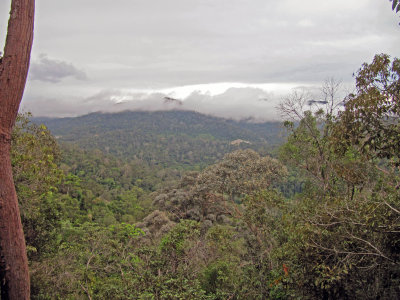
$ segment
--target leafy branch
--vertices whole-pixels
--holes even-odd
[[[398,0],[390,0],[391,3],[392,1],[392,10],[396,12],[397,14],[400,10],[400,1]]]
[[[392,2],[392,11],[396,11],[394,12],[397,13],[400,11],[400,1],[398,0],[390,0],[388,1]],[[400,23],[399,24],[400,26]]]

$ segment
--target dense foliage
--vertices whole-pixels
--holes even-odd
[[[371,64],[364,64],[356,75],[357,90],[343,101],[334,97],[335,85],[325,86],[326,100],[321,107],[308,106],[307,99],[298,93],[282,104],[282,112],[299,119],[286,122],[287,140],[280,148],[278,159],[246,147],[226,154],[227,148],[211,148],[212,154],[220,149],[220,159],[213,164],[204,156],[192,162],[205,167],[185,171],[185,161],[167,159],[169,168],[162,168],[139,156],[122,155],[125,143],[131,143],[137,130],[137,142],[154,146],[163,126],[177,124],[167,136],[179,140],[178,127],[188,136],[196,136],[220,142],[223,138],[217,131],[205,138],[204,127],[210,126],[212,118],[202,125],[196,124],[198,115],[179,112],[149,114],[168,123],[159,127],[154,124],[142,132],[134,127],[128,135],[132,115],[142,116],[147,127],[151,124],[146,113],[118,115],[124,125],[119,124],[113,115],[94,114],[79,120],[67,119],[60,122],[65,126],[72,126],[71,133],[61,127],[57,129],[63,140],[76,141],[77,145],[66,143],[58,144],[45,126],[30,123],[26,116],[20,116],[13,137],[13,166],[30,261],[33,299],[396,299],[400,297],[400,182],[398,148],[400,143],[399,110],[400,72],[398,59],[391,60],[387,55],[377,55]],[[232,135],[225,139],[262,140],[254,135],[265,132],[254,130],[248,135],[235,134],[232,126]],[[180,126],[182,117],[195,117],[191,129]],[[101,135],[101,141],[95,142],[95,134]],[[204,143],[198,153],[208,150]],[[180,147],[179,143],[172,146],[179,152]],[[336,105],[336,99],[345,105]],[[79,125],[85,119],[88,125]]]
[[[220,159],[227,153],[237,149],[251,148],[265,153],[279,143],[280,124],[275,122],[267,123],[258,123],[241,122],[203,115],[199,113],[188,111],[165,111],[149,112],[137,111],[133,112],[127,111],[119,113],[111,114],[95,113],[76,118],[50,119],[35,119],[35,122],[45,124],[58,138],[59,142],[72,142],[87,150],[94,150],[98,149],[106,153],[128,160],[136,159],[147,163],[152,166],[159,166],[163,168],[185,169],[198,170]]]
[[[371,64],[364,64],[357,74],[356,79],[357,93],[347,96],[344,109],[335,116],[318,111],[314,114],[308,111],[297,128],[290,126],[291,135],[281,151],[283,160],[287,163],[299,166],[310,180],[304,192],[295,199],[295,213],[289,214],[293,222],[289,230],[297,234],[283,246],[288,252],[284,257],[293,259],[290,263],[299,287],[291,286],[293,292],[306,298],[394,299],[399,297],[400,261],[400,206],[398,156],[397,147],[400,143],[399,134],[399,113],[397,109],[400,93],[398,59],[394,59],[392,63],[387,55],[377,55]]]

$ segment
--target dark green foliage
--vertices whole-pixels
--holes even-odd
[[[160,245],[160,249],[162,254],[166,257],[172,261],[172,264],[178,264],[177,260],[184,254],[184,250],[187,249],[187,245],[185,245],[185,241],[189,238],[195,238],[199,236],[200,232],[199,224],[194,221],[188,220],[183,220],[162,238]]]
[[[397,0],[390,0],[388,1],[392,2],[392,11],[395,11],[393,12],[398,13],[400,10],[400,2]],[[399,24],[400,26],[400,23]]]
[[[11,155],[15,185],[18,196],[22,220],[28,251],[28,255],[30,259],[37,258],[49,252],[54,251],[57,246],[57,231],[60,227],[61,213],[61,202],[57,196],[57,187],[63,178],[63,174],[57,165],[59,159],[60,153],[57,143],[46,127],[33,124],[28,119],[29,115],[19,115],[16,121],[12,137],[12,150]]]
[[[391,64],[387,55],[376,56],[372,64],[364,64],[357,76],[358,95],[350,95],[344,111],[337,116],[326,114],[321,128],[318,124],[321,115],[307,112],[297,128],[289,127],[291,134],[281,152],[282,158],[287,162],[301,168],[308,182],[303,191],[283,215],[286,221],[285,228],[288,239],[277,247],[274,252],[291,267],[290,277],[286,281],[289,293],[303,298],[346,299],[394,299],[399,297],[399,248],[400,238],[399,234],[400,196],[398,190],[399,174],[397,168],[398,163],[397,140],[399,135],[397,106],[398,102],[398,75],[396,69],[397,59]]]
[[[256,124],[222,119],[188,111],[132,112],[126,112],[112,114],[95,113],[75,118],[51,119],[36,119],[35,122],[44,122],[61,141],[77,143],[82,148],[90,150],[97,149],[121,158],[141,160],[153,166],[170,167],[188,169],[201,168],[222,158],[224,154],[239,148],[252,148],[265,151],[265,149],[271,150],[273,146],[278,144],[281,139],[279,135],[280,129],[279,123],[266,123]],[[237,139],[239,144],[230,144]],[[241,144],[239,140],[247,141],[251,143],[242,142]]]
[[[87,212],[92,220],[102,223],[107,219],[108,225],[117,222],[134,222],[139,220],[149,213],[151,204],[151,200],[148,193],[158,185],[162,185],[162,178],[149,170],[150,169],[137,161],[128,162],[105,154],[99,151],[87,151],[81,150],[75,147],[63,145],[63,158],[61,162],[61,168],[68,174],[60,187],[60,191],[67,194],[78,201],[80,209]],[[179,172],[168,175],[173,178],[176,177]]]
[[[359,151],[371,158],[377,157],[382,158],[393,159],[400,165],[400,139],[399,135],[400,127],[399,119],[400,115],[400,60],[395,57],[392,61],[388,55],[383,54],[375,56],[372,64],[364,64],[358,72],[356,76],[356,81],[357,93],[349,95],[345,103],[346,109],[340,115],[340,120],[335,131],[336,141],[337,145],[343,145],[344,149],[350,144],[356,146]]]
[[[34,264],[34,270],[33,285],[37,288],[35,297],[39,298],[55,299],[59,298],[68,299],[81,299],[94,297],[103,299],[110,297],[114,299],[136,299],[135,287],[139,279],[134,267],[142,260],[132,251],[142,231],[129,224],[120,224],[107,227],[89,223],[85,223],[78,227],[64,224],[62,233],[63,239],[57,255],[44,261],[44,264]]]
[[[392,8],[393,12],[395,9],[396,13],[400,10],[400,2],[397,0],[390,0],[392,3]]]
[[[64,134],[85,147],[62,143],[60,151],[55,140],[44,126],[31,125],[26,118],[20,118],[13,137],[13,163],[30,259],[33,299],[398,299],[400,295],[400,185],[398,145],[398,93],[399,85],[398,58],[391,61],[387,55],[378,55],[371,64],[364,64],[357,74],[357,94],[347,96],[346,105],[339,114],[334,113],[334,93],[330,94],[332,102],[323,110],[293,112],[300,106],[294,101],[304,101],[300,93],[286,101],[286,113],[300,116],[299,123],[285,122],[289,137],[279,151],[280,161],[247,148],[225,154],[227,143],[233,138],[251,139],[250,131],[258,134],[263,131],[264,125],[238,123],[186,112],[150,113],[124,113],[117,115],[94,114],[76,119],[57,120],[53,123],[72,127],[73,131]],[[125,157],[134,149],[130,145],[134,133],[127,132],[135,123],[133,115],[143,122],[145,131],[135,127],[138,142],[143,143],[147,156]],[[199,145],[207,145],[207,155],[197,159],[194,164],[178,155]],[[173,141],[191,144],[189,148],[176,144],[166,148],[169,154],[164,156],[159,153],[165,150],[155,144],[159,141],[164,148]],[[113,134],[122,139],[107,148]],[[156,164],[156,155],[161,155],[166,168]],[[106,116],[112,120],[108,125],[102,124]],[[212,165],[205,166],[219,157],[223,158]],[[201,149],[190,150],[197,157]],[[95,133],[105,139],[95,140]],[[150,122],[149,115],[160,124]],[[84,128],[81,138],[77,133]]]

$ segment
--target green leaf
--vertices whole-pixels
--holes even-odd
[[[396,10],[395,9],[398,3],[398,0],[393,0],[392,6],[392,10]]]

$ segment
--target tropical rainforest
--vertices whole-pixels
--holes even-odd
[[[381,53],[372,62],[363,64],[355,76],[355,90],[343,99],[337,99],[337,83],[328,80],[322,88],[324,99],[311,102],[301,93],[295,92],[284,99],[279,108],[286,119],[285,124],[241,122],[221,119],[187,111],[96,113],[76,118],[52,119],[36,119],[27,114],[19,115],[12,136],[12,165],[29,259],[32,299],[400,299],[400,60]]]

